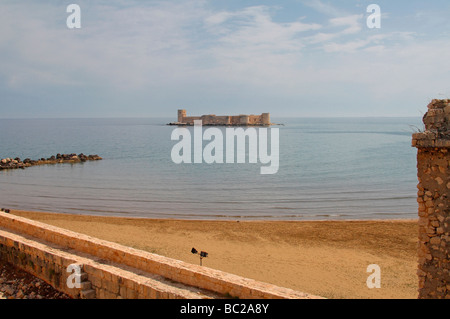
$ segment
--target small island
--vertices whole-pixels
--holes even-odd
[[[191,116],[188,117],[185,109],[179,109],[178,112],[178,122],[169,123],[168,125],[189,126],[193,126],[195,120],[201,120],[203,126],[270,126],[274,124],[270,122],[270,113],[263,113],[260,115],[253,115],[219,116],[213,115]]]

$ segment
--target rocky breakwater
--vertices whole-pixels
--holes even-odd
[[[27,158],[22,161],[19,157],[14,158],[5,158],[0,160],[0,170],[17,169],[24,169],[28,167],[40,165],[50,164],[67,163],[77,163],[89,161],[93,161],[102,160],[101,156],[95,155],[84,155],[83,153],[76,155],[78,154],[57,154],[56,156],[52,156],[48,158],[43,158],[36,160],[34,160]]]

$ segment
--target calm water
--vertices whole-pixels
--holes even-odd
[[[174,164],[170,156],[172,147],[177,143],[169,138],[174,127],[164,125],[174,119],[162,119],[112,119],[0,120],[0,157],[40,158],[61,153],[97,154],[103,157],[103,161],[71,165],[65,164],[31,167],[26,170],[0,171],[0,206],[13,209],[48,211],[100,215],[166,218],[207,219],[290,219],[295,220],[318,219],[353,219],[416,218],[416,150],[410,146],[413,126],[420,127],[420,118],[339,119],[271,119],[286,126],[280,126],[280,169],[276,175],[260,175],[261,164]]]

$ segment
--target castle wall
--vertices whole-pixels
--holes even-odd
[[[412,145],[418,148],[417,159],[418,181],[418,200],[419,229],[418,262],[419,298],[426,299],[445,298],[450,299],[450,263],[449,259],[450,249],[450,117],[450,100],[433,100],[428,106],[428,111],[424,117],[425,131],[413,135]]]
[[[251,125],[259,125],[264,124],[263,117],[261,116],[250,115],[248,118],[248,123]]]
[[[249,115],[227,116],[206,115],[200,116],[186,116],[186,110],[178,110],[178,123],[189,125],[194,125],[194,120],[202,120],[202,125],[225,125],[223,126],[232,125],[236,126],[243,125],[270,125],[270,113],[264,113],[261,115]]]
[[[190,125],[194,125],[194,121],[197,120],[202,120],[202,118],[200,117],[183,117],[181,122],[179,122],[185,124]]]
[[[231,116],[231,124],[234,125],[240,125],[241,120],[240,116]]]

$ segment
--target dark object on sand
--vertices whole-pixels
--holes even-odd
[[[208,253],[203,251],[200,252],[200,253],[194,248],[192,248],[191,253],[200,255],[200,265],[202,265],[202,259],[208,257]]]

